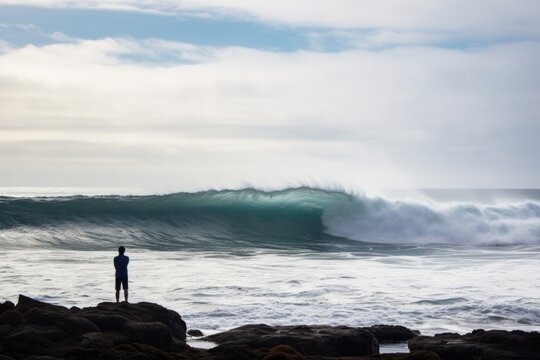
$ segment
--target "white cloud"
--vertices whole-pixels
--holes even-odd
[[[0,156],[3,176],[0,185],[41,185],[132,186],[188,188],[248,183],[265,184],[270,179],[285,182],[340,182],[346,185],[413,186],[532,186],[540,181],[540,165],[535,154],[538,125],[540,81],[537,65],[540,60],[540,45],[536,43],[505,44],[468,51],[414,47],[372,51],[358,49],[336,53],[309,52],[279,53],[242,48],[216,48],[156,40],[107,39],[9,50],[0,56]],[[172,56],[179,60],[166,66],[146,59]]]

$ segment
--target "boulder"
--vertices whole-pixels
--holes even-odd
[[[88,320],[84,318],[71,316],[67,316],[58,321],[55,325],[58,328],[64,331],[72,336],[79,336],[87,333],[96,332],[100,330],[95,324]]]
[[[220,344],[237,345],[245,345],[252,349],[263,348],[272,348],[279,345],[288,345],[300,353],[306,355],[333,356],[356,356],[377,354],[379,350],[379,345],[372,333],[364,329],[342,326],[323,326],[319,325],[313,326],[279,326],[273,327],[262,324],[257,325],[247,325],[224,332],[206,337],[207,340]]]
[[[9,310],[0,314],[0,324],[5,324],[13,326],[16,326],[20,324],[24,321],[24,317],[23,316],[19,311],[15,310]]]
[[[15,309],[15,305],[10,301],[6,301],[6,302],[0,304],[0,314],[1,314],[9,310],[11,310]]]
[[[195,329],[189,329],[187,332],[188,335],[195,337],[200,337],[204,336],[204,335],[201,330]]]
[[[411,340],[408,347],[412,350],[427,350],[432,351],[438,354],[442,360],[510,360],[514,359],[529,360],[538,360],[540,357],[540,333],[536,332],[493,330],[476,330],[468,334],[464,335],[444,333],[433,336],[420,336]]]
[[[25,316],[28,322],[33,324],[49,326],[54,324],[60,321],[68,315],[64,311],[58,312],[53,309],[44,307],[38,307],[36,308],[31,308],[26,310]]]
[[[0,353],[17,358],[35,358],[45,356],[62,358],[89,359],[102,357],[115,358],[118,354],[127,358],[139,358],[140,356],[125,349],[117,353],[115,346],[139,345],[144,347],[145,354],[142,358],[164,358],[167,351],[184,351],[189,348],[185,343],[186,335],[186,326],[180,315],[159,305],[150,303],[128,304],[102,303],[97,306],[80,309],[75,307],[68,309],[64,307],[45,303],[20,294],[17,305],[3,303],[0,315]],[[161,351],[164,356],[157,356]]]
[[[407,328],[403,326],[395,325],[375,325],[364,329],[371,331],[370,332],[375,336],[379,343],[386,343],[405,342],[420,335],[419,331],[414,331]]]
[[[114,343],[110,336],[101,332],[91,332],[85,334],[82,336],[78,346],[82,348],[89,348],[100,349],[104,350],[114,348]]]
[[[172,343],[172,336],[170,328],[160,322],[128,322],[124,328],[125,332],[131,337],[133,343],[139,343],[151,345],[163,351],[170,351]]]
[[[23,295],[19,295],[18,300],[16,307],[19,311],[23,312],[27,312],[31,309],[38,308],[43,308],[52,310],[58,312],[66,312],[69,310],[66,308],[61,306],[49,304],[44,302],[39,301]]]

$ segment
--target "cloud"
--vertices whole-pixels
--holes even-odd
[[[228,17],[252,21],[256,20],[270,23],[304,27],[321,27],[339,29],[384,29],[394,31],[412,31],[475,32],[479,35],[499,35],[504,34],[537,35],[540,25],[537,20],[540,15],[540,3],[535,0],[477,0],[472,2],[464,0],[438,1],[412,0],[408,1],[394,0],[302,0],[292,1],[278,0],[270,1],[226,0],[47,0],[0,0],[0,5],[12,5],[106,9],[122,11],[143,11],[161,14]]]
[[[355,49],[334,53],[307,51],[283,53],[236,47],[209,47],[152,39],[142,41],[120,38],[107,39],[10,49],[0,56],[0,160],[3,165],[2,185],[38,184],[61,185],[109,186],[112,173],[118,185],[185,189],[250,183],[319,181],[368,186],[532,186],[540,180],[535,136],[538,132],[540,77],[536,67],[540,59],[540,43],[522,42],[466,50],[413,47],[379,50]],[[56,171],[43,174],[47,166]],[[171,62],[153,61],[167,57]]]

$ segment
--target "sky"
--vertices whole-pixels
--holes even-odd
[[[540,188],[540,20],[540,3],[536,0],[270,0],[0,0],[0,187],[108,187],[148,189],[162,192],[244,187],[275,188],[304,185],[355,188]]]

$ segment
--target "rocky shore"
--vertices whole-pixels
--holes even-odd
[[[328,326],[286,326],[248,325],[202,338],[219,345],[208,350],[191,347],[186,343],[187,326],[178,313],[153,303],[100,303],[96,307],[80,308],[68,308],[42,302],[20,295],[16,305],[8,301],[0,304],[0,360],[23,359],[45,360],[64,359],[84,360],[89,359],[191,359],[264,360],[339,359],[426,360],[430,359],[453,360],[493,360],[514,359],[535,360],[540,359],[540,334],[536,332],[485,330],[476,330],[467,335],[451,334],[440,334],[433,336],[422,336],[416,332],[401,326],[381,325],[366,327]],[[411,353],[379,354],[380,343],[407,342]],[[194,336],[203,336],[199,331],[189,331]]]

